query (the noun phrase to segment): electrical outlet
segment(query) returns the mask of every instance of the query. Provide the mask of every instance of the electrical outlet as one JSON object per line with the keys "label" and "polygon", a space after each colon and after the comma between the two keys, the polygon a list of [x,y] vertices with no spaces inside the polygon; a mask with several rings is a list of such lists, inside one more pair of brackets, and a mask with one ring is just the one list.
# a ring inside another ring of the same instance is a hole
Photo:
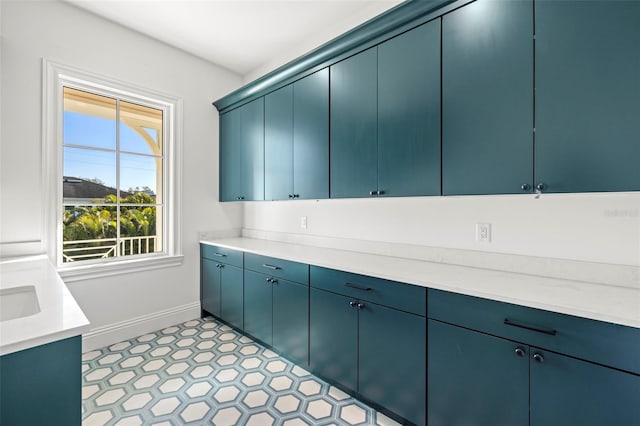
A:
{"label": "electrical outlet", "polygon": [[300,227],[303,229],[307,229],[307,216],[304,216],[300,217]]}
{"label": "electrical outlet", "polygon": [[489,223],[477,223],[476,226],[476,241],[480,242],[489,243],[491,242],[491,224]]}

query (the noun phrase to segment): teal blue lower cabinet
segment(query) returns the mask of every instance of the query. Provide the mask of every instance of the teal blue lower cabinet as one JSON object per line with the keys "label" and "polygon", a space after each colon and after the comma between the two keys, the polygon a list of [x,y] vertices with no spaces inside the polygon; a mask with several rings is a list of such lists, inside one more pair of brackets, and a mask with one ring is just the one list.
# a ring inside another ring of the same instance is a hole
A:
{"label": "teal blue lower cabinet", "polygon": [[309,319],[308,315],[309,291],[308,285],[297,283],[248,270],[245,270],[245,294],[244,298],[245,310],[245,316],[244,331],[254,337],[271,346],[287,357],[300,362],[306,366],[308,362],[308,329]]}
{"label": "teal blue lower cabinet", "polygon": [[349,389],[356,390],[357,386],[358,316],[358,311],[351,305],[352,299],[322,290],[310,288],[310,351],[309,356],[311,369],[314,373],[339,384]]}
{"label": "teal blue lower cabinet", "polygon": [[244,330],[249,334],[267,344],[272,346],[272,286],[267,276],[251,271],[245,270],[245,293],[244,297],[245,315],[245,325]]}
{"label": "teal blue lower cabinet", "polygon": [[273,284],[273,311],[272,315],[273,321],[273,347],[289,357],[308,365],[309,319],[309,286],[278,279]]}
{"label": "teal blue lower cabinet", "polygon": [[201,270],[200,283],[202,315],[211,314],[239,329],[243,329],[244,315],[243,252],[205,244],[201,244]]}
{"label": "teal blue lower cabinet", "polygon": [[361,302],[359,309],[358,394],[400,415],[414,424],[422,425],[426,424],[425,402],[426,398],[426,318],[371,303]]}
{"label": "teal blue lower cabinet", "polygon": [[637,360],[640,355],[640,330],[628,327],[437,290],[428,290],[428,425],[497,424],[541,426],[548,425],[640,425],[640,410],[638,406],[640,391],[640,376]]}
{"label": "teal blue lower cabinet", "polygon": [[220,318],[220,269],[220,263],[206,258],[201,258],[201,298],[202,310]]}
{"label": "teal blue lower cabinet", "polygon": [[220,318],[239,329],[243,329],[244,308],[243,298],[244,294],[243,287],[243,270],[237,267],[223,264],[220,270]]}
{"label": "teal blue lower cabinet", "polygon": [[0,424],[10,426],[31,426],[36,425],[59,426],[81,426],[81,390],[81,336],[69,338],[6,355],[0,357]]}
{"label": "teal blue lower cabinet", "polygon": [[415,424],[426,425],[426,319],[420,316],[312,287],[310,298],[310,364],[312,372],[353,392],[366,400],[394,413]]}
{"label": "teal blue lower cabinet", "polygon": [[[443,425],[450,426],[475,424],[482,425],[528,425],[529,419],[528,409],[529,405],[529,372],[528,349],[524,346],[507,340],[429,319],[428,324],[428,405],[427,409],[429,426]],[[520,357],[515,351],[519,348],[523,351]],[[552,422],[548,424],[564,424]]]}
{"label": "teal blue lower cabinet", "polygon": [[640,425],[640,376],[531,347],[530,368],[530,377],[531,425],[591,425],[595,426],[606,425]]}

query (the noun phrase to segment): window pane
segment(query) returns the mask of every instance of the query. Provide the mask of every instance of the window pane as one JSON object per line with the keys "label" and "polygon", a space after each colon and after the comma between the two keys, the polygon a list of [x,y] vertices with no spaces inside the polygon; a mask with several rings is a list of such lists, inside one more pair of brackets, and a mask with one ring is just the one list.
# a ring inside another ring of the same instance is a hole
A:
{"label": "window pane", "polygon": [[[63,197],[65,203],[103,203],[106,196],[116,197],[116,152],[101,151],[88,149],[65,147],[63,154]],[[115,199],[109,201],[115,202]]]}
{"label": "window pane", "polygon": [[162,234],[161,229],[162,217],[162,207],[158,206],[142,206],[130,207],[120,207],[120,252],[122,256],[129,255],[144,254],[158,252],[162,251]]}
{"label": "window pane", "polygon": [[163,111],[158,109],[148,107],[127,102],[120,101],[120,150],[125,151],[160,156],[162,155],[162,129]]}
{"label": "window pane", "polygon": [[64,206],[63,217],[63,261],[67,262],[114,257],[116,253],[117,215],[117,207],[108,205],[94,206]]}
{"label": "window pane", "polygon": [[116,145],[116,100],[111,98],[65,87],[64,92],[63,144],[70,144],[109,149],[115,149]]}
{"label": "window pane", "polygon": [[161,196],[156,195],[161,193],[162,183],[162,158],[127,154],[121,154],[120,159],[120,185],[122,200],[123,203],[161,203]]}

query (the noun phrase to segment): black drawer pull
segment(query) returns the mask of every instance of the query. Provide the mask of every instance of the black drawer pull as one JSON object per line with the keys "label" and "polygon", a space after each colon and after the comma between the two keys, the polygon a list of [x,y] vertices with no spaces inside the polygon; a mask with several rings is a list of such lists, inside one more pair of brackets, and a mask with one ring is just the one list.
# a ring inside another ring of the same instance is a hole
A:
{"label": "black drawer pull", "polygon": [[373,290],[369,287],[365,287],[350,283],[345,283],[344,286],[355,289],[363,291],[370,291]]}
{"label": "black drawer pull", "polygon": [[525,329],[532,331],[538,332],[554,336],[557,334],[556,330],[539,328],[521,324],[512,321],[507,318],[507,319],[504,320],[504,324],[507,325]]}
{"label": "black drawer pull", "polygon": [[267,264],[262,264],[263,267],[274,270],[277,270],[282,269],[280,267]]}
{"label": "black drawer pull", "polygon": [[224,257],[228,256],[226,254],[218,253],[217,252],[213,254],[216,256],[220,257]]}

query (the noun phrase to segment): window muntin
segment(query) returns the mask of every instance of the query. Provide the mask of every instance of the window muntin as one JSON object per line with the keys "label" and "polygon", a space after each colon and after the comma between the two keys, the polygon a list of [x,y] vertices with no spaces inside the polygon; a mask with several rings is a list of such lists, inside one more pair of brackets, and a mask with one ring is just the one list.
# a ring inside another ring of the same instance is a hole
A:
{"label": "window muntin", "polygon": [[129,256],[140,256],[163,252],[163,238],[166,228],[163,217],[165,177],[164,172],[164,110],[115,97],[63,86],[63,146],[62,159],[63,167],[62,238],[61,245],[62,263],[80,262],[101,262],[105,259]]}

